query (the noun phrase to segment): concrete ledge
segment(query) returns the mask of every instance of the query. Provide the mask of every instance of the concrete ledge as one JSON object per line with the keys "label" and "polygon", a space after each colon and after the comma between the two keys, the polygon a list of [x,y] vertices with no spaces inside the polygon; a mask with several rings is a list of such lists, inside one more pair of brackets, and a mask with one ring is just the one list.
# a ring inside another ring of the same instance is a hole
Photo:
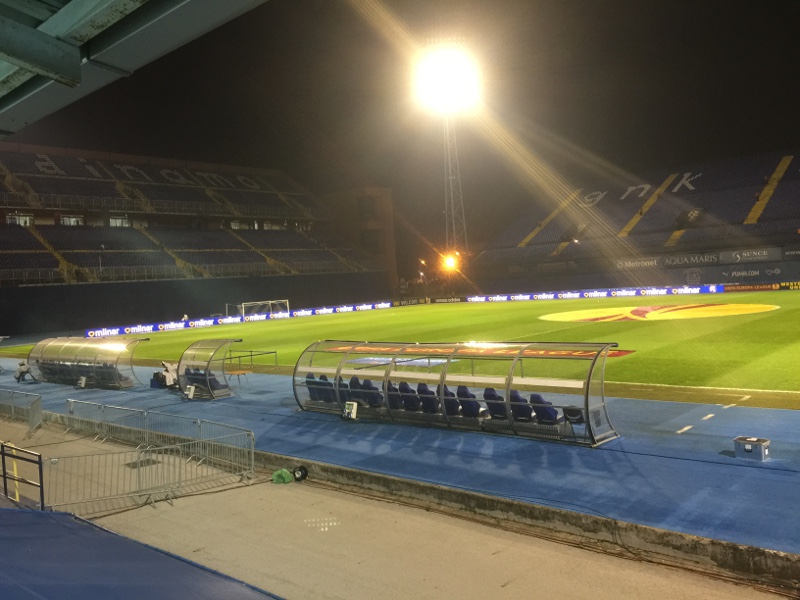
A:
{"label": "concrete ledge", "polygon": [[426,483],[264,452],[255,451],[256,468],[269,471],[303,465],[308,469],[310,482],[320,482],[347,491],[440,512],[513,531],[555,540],[629,558],[689,569],[751,585],[765,586],[783,593],[800,593],[800,555],[791,554],[624,522],[602,517],[553,508]]}

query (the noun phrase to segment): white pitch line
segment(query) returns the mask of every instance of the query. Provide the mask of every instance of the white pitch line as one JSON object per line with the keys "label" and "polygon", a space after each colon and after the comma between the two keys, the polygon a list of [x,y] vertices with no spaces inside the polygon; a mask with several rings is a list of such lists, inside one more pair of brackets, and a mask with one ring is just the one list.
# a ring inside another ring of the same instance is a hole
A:
{"label": "white pitch line", "polygon": [[715,416],[715,414],[711,413],[702,418],[704,421],[709,419]]}
{"label": "white pitch line", "polygon": [[677,431],[676,432],[677,434],[681,434],[687,431],[693,427],[694,426],[688,425]]}
{"label": "white pitch line", "polygon": [[509,337],[508,341],[522,340],[526,340],[532,336],[530,335],[543,335],[575,328],[580,327],[583,323],[578,323],[580,324],[570,326],[562,327],[545,331],[538,331],[527,335],[510,338]]}
{"label": "white pitch line", "polygon": [[746,401],[751,398],[751,395],[745,395],[740,398],[740,402]]}

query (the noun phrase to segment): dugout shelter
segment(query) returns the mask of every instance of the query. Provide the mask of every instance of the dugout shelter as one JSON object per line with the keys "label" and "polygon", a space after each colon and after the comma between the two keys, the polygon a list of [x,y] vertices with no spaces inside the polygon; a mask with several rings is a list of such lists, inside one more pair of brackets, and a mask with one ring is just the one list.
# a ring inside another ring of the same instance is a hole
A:
{"label": "dugout shelter", "polygon": [[150,338],[126,338],[122,337],[106,338],[57,337],[43,340],[36,344],[29,353],[27,361],[35,378],[42,381],[88,387],[96,387],[106,389],[120,389],[129,388],[141,383],[136,376],[133,367],[133,354],[139,343]]}
{"label": "dugout shelter", "polygon": [[339,413],[374,420],[455,428],[521,436],[595,446],[618,436],[610,420],[604,394],[605,362],[616,343],[530,342],[405,343],[363,342],[324,340],[310,345],[300,356],[294,370],[293,383],[295,399],[302,410]]}
{"label": "dugout shelter", "polygon": [[178,386],[186,399],[206,399],[210,400],[228,397],[233,395],[225,370],[226,360],[231,344],[243,341],[239,339],[207,339],[194,342],[183,352],[178,365]]}

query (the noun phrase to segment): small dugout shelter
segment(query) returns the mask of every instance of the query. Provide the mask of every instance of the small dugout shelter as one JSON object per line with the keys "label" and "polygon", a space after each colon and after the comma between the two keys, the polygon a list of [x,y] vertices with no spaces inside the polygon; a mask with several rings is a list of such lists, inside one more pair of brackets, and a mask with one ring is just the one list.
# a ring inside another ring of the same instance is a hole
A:
{"label": "small dugout shelter", "polygon": [[226,358],[231,345],[242,340],[238,339],[206,339],[193,342],[183,353],[178,364],[178,386],[186,399],[206,399],[211,400],[228,397],[234,394],[228,381],[225,369]]}
{"label": "small dugout shelter", "polygon": [[594,446],[618,437],[609,417],[604,394],[604,364],[617,343],[532,342],[398,343],[324,340],[312,344],[301,354],[294,369],[293,384],[295,399],[302,410],[338,413],[382,421],[454,428],[520,436]]}
{"label": "small dugout shelter", "polygon": [[133,354],[139,343],[150,338],[127,338],[121,337],[105,338],[57,337],[43,340],[36,344],[29,353],[27,361],[33,375],[37,380],[85,387],[94,387],[106,389],[120,389],[129,388],[141,383],[136,376],[133,367]]}

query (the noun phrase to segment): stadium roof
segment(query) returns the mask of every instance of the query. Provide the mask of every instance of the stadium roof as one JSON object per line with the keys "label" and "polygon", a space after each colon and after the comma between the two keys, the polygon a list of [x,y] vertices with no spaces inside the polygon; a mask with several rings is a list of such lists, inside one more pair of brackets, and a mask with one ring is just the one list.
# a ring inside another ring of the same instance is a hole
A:
{"label": "stadium roof", "polygon": [[218,0],[0,0],[0,139],[7,136],[151,62],[261,4],[267,0],[241,0],[222,2]]}

